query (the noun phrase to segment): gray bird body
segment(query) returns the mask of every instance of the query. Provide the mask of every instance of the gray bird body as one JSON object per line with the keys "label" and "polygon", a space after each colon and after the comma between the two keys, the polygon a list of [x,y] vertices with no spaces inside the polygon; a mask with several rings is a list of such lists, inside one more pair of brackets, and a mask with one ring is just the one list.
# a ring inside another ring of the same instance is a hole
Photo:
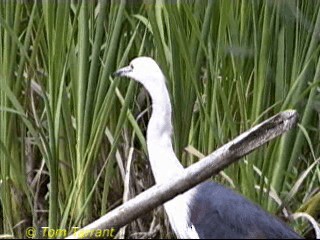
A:
{"label": "gray bird body", "polygon": [[239,194],[214,182],[206,182],[199,185],[195,188],[196,194],[194,194],[189,206],[190,210],[190,222],[192,222],[195,227],[200,239],[215,238],[227,239],[234,238],[245,239],[252,238],[258,239],[265,238],[271,239],[302,238],[283,222],[265,211]]}

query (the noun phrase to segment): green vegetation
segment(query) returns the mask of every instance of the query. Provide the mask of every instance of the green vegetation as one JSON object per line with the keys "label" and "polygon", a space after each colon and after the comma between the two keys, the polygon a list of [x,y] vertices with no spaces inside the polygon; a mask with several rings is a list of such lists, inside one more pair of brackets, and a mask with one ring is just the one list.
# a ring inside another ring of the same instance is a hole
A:
{"label": "green vegetation", "polygon": [[[69,229],[85,225],[153,184],[146,154],[145,130],[151,112],[150,101],[143,89],[132,81],[114,79],[110,76],[116,69],[127,64],[133,58],[140,55],[152,56],[159,63],[167,78],[173,105],[175,150],[185,167],[197,161],[194,149],[205,155],[261,121],[285,109],[297,109],[300,116],[299,127],[246,157],[238,163],[231,166],[214,179],[236,189],[269,211],[281,217],[284,208],[290,213],[304,212],[319,222],[320,202],[319,188],[320,184],[320,126],[319,122],[320,102],[319,86],[320,72],[320,1],[254,1],[203,0],[199,1],[138,1],[112,0],[90,1],[0,1],[0,235],[4,236],[25,237],[27,227],[48,227],[52,229]],[[168,237],[171,232],[159,211],[155,210],[120,231],[119,236],[135,237],[148,236]],[[301,218],[288,222],[303,236],[314,236],[313,229],[306,220]],[[125,181],[128,158],[132,161],[129,181]]]}

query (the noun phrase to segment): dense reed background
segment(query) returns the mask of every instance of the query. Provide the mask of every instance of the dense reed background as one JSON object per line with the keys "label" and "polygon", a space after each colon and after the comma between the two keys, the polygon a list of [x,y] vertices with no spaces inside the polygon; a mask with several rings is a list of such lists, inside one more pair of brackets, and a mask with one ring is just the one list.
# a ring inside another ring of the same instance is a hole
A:
{"label": "dense reed background", "polygon": [[[295,108],[300,114],[299,127],[248,156],[237,164],[232,165],[215,179],[243,194],[269,211],[285,219],[303,236],[314,237],[314,230],[305,218],[287,218],[286,211],[290,214],[299,212],[318,222],[320,217],[320,124],[319,120],[320,104],[319,84],[320,74],[320,1],[258,1],[254,0],[238,1],[221,0],[209,1],[138,1],[112,0],[90,1],[4,1],[0,1],[0,232],[1,236],[23,237],[27,228],[31,226],[39,228],[48,226],[53,229],[70,229],[75,226],[83,226],[152,185],[153,179],[147,159],[145,132],[151,111],[150,99],[141,86],[129,80],[112,78],[110,74],[136,56],[145,55],[155,58],[167,77],[173,106],[174,148],[185,167],[199,160],[198,156],[209,154],[215,149],[266,118],[286,109]],[[162,211],[158,208],[119,231],[117,237],[170,237],[172,233]]]}

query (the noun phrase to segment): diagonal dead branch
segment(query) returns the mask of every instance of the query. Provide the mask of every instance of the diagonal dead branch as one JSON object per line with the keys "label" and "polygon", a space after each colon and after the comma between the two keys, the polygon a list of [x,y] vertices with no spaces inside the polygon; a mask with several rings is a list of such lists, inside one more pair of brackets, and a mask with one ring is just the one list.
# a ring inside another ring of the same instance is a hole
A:
{"label": "diagonal dead branch", "polygon": [[[233,140],[219,148],[211,154],[194,164],[185,169],[183,173],[173,179],[169,179],[166,183],[156,185],[147,190],[88,225],[83,228],[78,230],[82,236],[84,232],[92,234],[95,230],[110,229],[117,229],[129,223],[133,220],[180,194],[186,191],[216,174],[221,170],[269,141],[293,128],[297,124],[298,118],[298,113],[294,110],[287,110],[276,115],[270,118],[240,135]],[[76,233],[67,238],[79,238],[80,235]],[[86,237],[93,236],[88,234]]]}

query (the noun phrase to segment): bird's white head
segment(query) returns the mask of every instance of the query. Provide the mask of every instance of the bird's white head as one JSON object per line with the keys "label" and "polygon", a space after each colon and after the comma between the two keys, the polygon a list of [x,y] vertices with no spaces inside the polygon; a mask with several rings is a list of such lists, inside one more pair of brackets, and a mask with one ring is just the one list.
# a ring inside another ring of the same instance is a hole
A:
{"label": "bird's white head", "polygon": [[128,66],[121,68],[114,73],[113,76],[126,77],[132,78],[134,80],[143,84],[146,89],[150,92],[153,92],[152,89],[155,88],[162,86],[165,82],[165,78],[161,70],[158,65],[152,58],[143,56],[144,57],[138,57],[132,60]]}

